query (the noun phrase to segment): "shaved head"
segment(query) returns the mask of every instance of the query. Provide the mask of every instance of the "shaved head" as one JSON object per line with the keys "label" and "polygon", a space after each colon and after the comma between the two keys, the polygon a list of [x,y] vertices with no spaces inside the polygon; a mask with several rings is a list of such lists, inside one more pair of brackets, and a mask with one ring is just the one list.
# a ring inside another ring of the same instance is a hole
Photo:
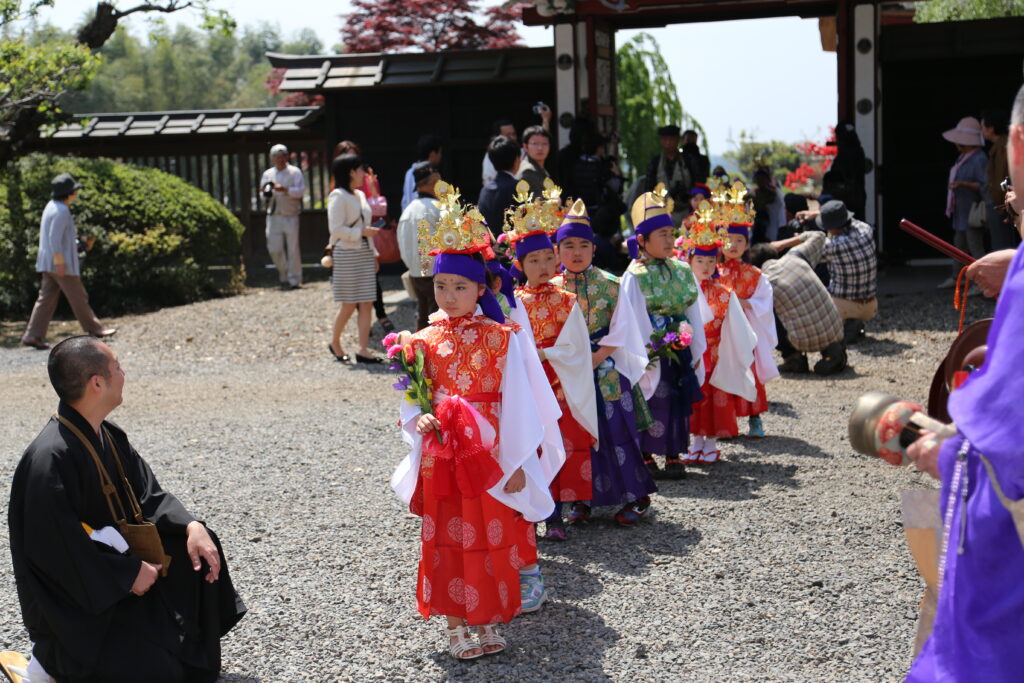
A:
{"label": "shaved head", "polygon": [[98,375],[110,380],[110,356],[106,345],[90,335],[81,335],[68,338],[54,346],[49,355],[47,367],[50,381],[59,398],[66,403],[75,402],[83,396],[89,378]]}

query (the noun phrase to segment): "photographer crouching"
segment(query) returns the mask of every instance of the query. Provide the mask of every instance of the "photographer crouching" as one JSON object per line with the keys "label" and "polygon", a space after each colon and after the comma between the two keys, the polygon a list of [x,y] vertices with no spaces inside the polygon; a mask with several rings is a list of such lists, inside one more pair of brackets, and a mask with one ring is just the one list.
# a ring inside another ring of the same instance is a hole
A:
{"label": "photographer crouching", "polygon": [[[1024,670],[1024,581],[1024,423],[1024,402],[1021,391],[1021,369],[1024,364],[1024,251],[991,253],[990,263],[976,262],[967,275],[980,282],[987,293],[999,290],[1000,297],[989,333],[986,359],[949,398],[948,409],[959,434],[937,444],[933,433],[925,432],[906,451],[919,469],[940,480],[943,534],[938,605],[933,630],[907,676],[907,681],[985,681],[989,683],[1019,681]],[[1024,183],[1024,87],[1015,99],[1009,134],[1008,149],[1011,183]]]}

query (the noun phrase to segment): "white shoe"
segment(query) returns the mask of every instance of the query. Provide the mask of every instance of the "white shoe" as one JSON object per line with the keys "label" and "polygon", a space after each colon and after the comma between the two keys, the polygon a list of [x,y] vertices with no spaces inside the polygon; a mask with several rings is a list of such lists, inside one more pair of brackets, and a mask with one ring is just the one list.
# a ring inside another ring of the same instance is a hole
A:
{"label": "white shoe", "polygon": [[938,289],[949,289],[955,287],[955,281],[951,276],[937,286]]}

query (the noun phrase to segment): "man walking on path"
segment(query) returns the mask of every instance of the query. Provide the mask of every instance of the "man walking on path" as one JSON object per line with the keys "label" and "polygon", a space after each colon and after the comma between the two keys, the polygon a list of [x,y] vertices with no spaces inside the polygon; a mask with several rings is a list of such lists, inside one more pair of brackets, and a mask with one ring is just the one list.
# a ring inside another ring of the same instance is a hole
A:
{"label": "man walking on path", "polygon": [[76,199],[80,186],[70,174],[60,174],[52,180],[52,200],[46,205],[41,218],[39,247],[35,270],[42,274],[41,287],[21,344],[39,349],[48,349],[45,338],[61,292],[66,296],[74,314],[85,332],[96,337],[106,337],[114,334],[116,329],[103,327],[88,303],[88,296],[81,282],[77,235],[73,217],[69,208],[70,203]]}
{"label": "man walking on path", "polygon": [[301,288],[302,268],[299,234],[299,220],[305,188],[303,174],[299,168],[288,163],[289,153],[286,146],[279,144],[271,148],[270,157],[274,166],[264,172],[260,183],[261,191],[267,200],[266,237],[268,252],[277,269],[281,286],[296,289]]}

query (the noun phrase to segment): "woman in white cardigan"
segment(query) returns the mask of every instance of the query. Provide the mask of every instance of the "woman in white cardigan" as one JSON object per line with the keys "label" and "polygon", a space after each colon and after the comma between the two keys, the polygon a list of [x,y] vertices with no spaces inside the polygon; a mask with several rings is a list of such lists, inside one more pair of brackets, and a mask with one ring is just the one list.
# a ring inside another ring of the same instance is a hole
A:
{"label": "woman in white cardigan", "polygon": [[341,344],[341,335],[353,313],[358,310],[357,320],[359,349],[355,356],[358,363],[378,363],[383,361],[368,349],[373,303],[376,297],[376,251],[373,245],[373,238],[379,229],[370,226],[371,210],[362,191],[358,188],[362,186],[366,172],[361,158],[354,154],[345,154],[335,159],[332,165],[335,187],[328,197],[328,224],[333,257],[332,288],[334,302],[342,304],[335,319],[329,350],[339,362],[348,362],[349,358]]}

